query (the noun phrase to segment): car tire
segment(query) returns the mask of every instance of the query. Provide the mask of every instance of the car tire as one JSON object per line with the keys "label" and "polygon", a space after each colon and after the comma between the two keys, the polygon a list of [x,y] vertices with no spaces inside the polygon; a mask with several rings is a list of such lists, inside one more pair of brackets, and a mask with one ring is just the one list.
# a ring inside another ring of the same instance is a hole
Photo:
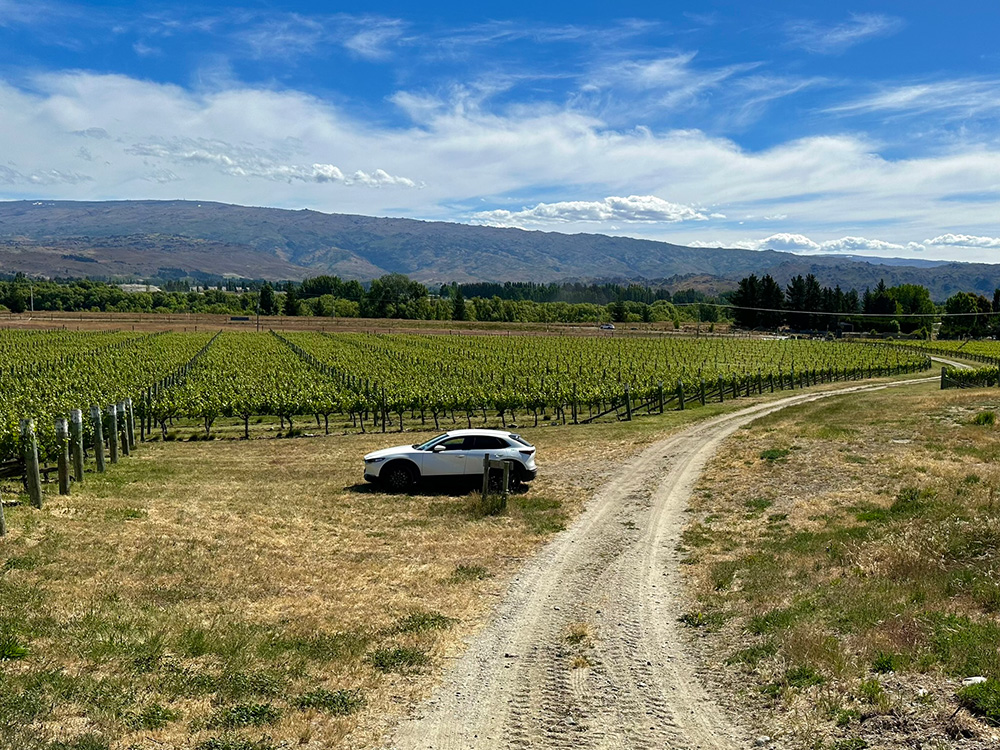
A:
{"label": "car tire", "polygon": [[382,484],[387,491],[393,493],[400,493],[405,492],[410,489],[414,482],[414,478],[412,473],[404,464],[394,464],[387,467],[383,470],[380,478]]}

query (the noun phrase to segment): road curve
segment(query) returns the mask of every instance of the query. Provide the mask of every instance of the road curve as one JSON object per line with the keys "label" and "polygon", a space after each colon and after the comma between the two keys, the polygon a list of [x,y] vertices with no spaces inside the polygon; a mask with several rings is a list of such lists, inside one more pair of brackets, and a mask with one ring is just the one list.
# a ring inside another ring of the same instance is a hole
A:
{"label": "road curve", "polygon": [[[755,419],[787,407],[834,396],[936,380],[925,378],[889,384],[848,386],[824,391],[802,393],[705,420],[654,444],[632,459],[596,494],[570,528],[556,536],[516,577],[488,625],[472,638],[468,648],[447,673],[436,692],[399,726],[385,746],[397,750],[458,750],[542,748],[669,748],[733,750],[749,746],[748,738],[718,707],[699,680],[697,660],[687,652],[678,618],[684,611],[678,544],[689,496],[703,469],[724,439]],[[589,632],[588,644],[570,645],[566,635],[583,624]]]}

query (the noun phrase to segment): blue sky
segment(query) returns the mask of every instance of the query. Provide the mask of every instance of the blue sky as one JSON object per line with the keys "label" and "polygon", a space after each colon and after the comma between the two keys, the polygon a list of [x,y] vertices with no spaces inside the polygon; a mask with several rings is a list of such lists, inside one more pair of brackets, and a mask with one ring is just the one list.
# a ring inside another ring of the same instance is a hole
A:
{"label": "blue sky", "polygon": [[986,261],[1000,260],[1000,137],[1000,5],[993,3],[882,2],[845,6],[796,2],[602,3],[248,3],[244,5],[0,0],[0,199],[190,199],[511,226],[551,231],[620,234],[697,245]]}

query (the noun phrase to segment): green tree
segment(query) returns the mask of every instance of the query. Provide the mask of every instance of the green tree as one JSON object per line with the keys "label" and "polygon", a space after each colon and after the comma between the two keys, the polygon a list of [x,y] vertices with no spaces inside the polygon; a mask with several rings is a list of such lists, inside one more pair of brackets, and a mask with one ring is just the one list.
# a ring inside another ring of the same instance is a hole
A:
{"label": "green tree", "polygon": [[259,296],[259,310],[262,315],[273,315],[278,314],[279,308],[275,293],[273,288],[270,284],[265,282],[260,291]]}

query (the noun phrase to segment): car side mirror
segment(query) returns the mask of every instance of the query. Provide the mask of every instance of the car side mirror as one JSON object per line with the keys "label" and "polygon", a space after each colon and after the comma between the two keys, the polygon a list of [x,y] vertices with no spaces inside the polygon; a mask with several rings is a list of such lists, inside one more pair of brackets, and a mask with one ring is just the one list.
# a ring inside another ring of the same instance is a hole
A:
{"label": "car side mirror", "polygon": [[437,453],[444,452],[447,448],[443,445],[439,444],[440,445],[436,445],[432,448],[432,452]]}

